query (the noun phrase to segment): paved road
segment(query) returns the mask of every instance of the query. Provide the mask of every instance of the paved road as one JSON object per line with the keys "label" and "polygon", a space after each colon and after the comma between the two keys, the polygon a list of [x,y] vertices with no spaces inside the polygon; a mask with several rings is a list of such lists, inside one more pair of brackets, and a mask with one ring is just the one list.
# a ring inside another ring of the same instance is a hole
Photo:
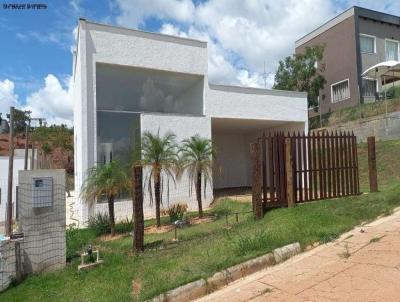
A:
{"label": "paved road", "polygon": [[237,281],[226,287],[197,301],[227,301],[231,302],[242,301],[288,301],[292,302],[301,301],[360,301],[364,302],[373,301],[400,301],[400,211],[396,211],[393,215],[385,217],[346,233],[334,242],[320,246],[307,252],[301,254],[281,264],[259,272]]}

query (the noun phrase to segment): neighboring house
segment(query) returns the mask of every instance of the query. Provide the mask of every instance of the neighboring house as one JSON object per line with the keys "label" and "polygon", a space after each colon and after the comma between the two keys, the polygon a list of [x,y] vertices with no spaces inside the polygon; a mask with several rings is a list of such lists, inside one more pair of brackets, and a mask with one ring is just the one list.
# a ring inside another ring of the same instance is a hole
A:
{"label": "neighboring house", "polygon": [[320,113],[310,109],[310,116],[337,110],[342,108],[355,106],[361,103],[376,101],[375,100],[382,88],[382,84],[374,79],[364,79],[360,76],[366,69],[380,62],[391,60],[399,61],[400,21],[400,17],[358,7],[352,7],[329,21],[295,42],[295,54],[302,53],[306,46],[325,44],[324,61],[317,64],[325,64],[325,70],[324,75],[327,81],[325,87],[320,93]]}
{"label": "neighboring house", "polygon": [[[80,19],[78,29],[77,47],[74,53],[73,67],[74,111],[75,189],[78,197],[88,169],[99,163],[107,162],[112,158],[126,162],[133,147],[140,144],[142,132],[149,130],[154,133],[172,131],[179,142],[196,134],[212,139],[218,152],[216,167],[212,184],[214,188],[242,187],[251,185],[250,143],[255,141],[262,131],[307,131],[307,102],[305,93],[208,84],[208,65],[207,42],[105,25]],[[195,195],[188,199],[189,187],[188,178],[183,176],[176,186],[170,182],[169,195],[169,203],[180,201],[189,203],[190,209],[196,209]],[[81,223],[85,223],[89,217],[98,211],[106,210],[106,203],[97,203],[96,207],[91,207],[83,200],[78,198],[77,209]],[[118,219],[132,216],[132,200],[122,199],[116,203],[116,214]],[[145,191],[145,216],[154,215],[154,209],[149,206],[149,196]],[[212,187],[208,184],[204,205],[206,208],[213,199]],[[167,182],[165,179],[163,193],[164,206],[167,206]]]}

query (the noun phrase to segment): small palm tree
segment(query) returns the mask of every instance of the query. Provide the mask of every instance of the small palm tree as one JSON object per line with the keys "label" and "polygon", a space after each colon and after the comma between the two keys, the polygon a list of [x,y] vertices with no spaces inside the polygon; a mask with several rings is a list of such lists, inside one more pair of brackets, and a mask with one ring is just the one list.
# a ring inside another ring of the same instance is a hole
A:
{"label": "small palm tree", "polygon": [[115,198],[120,192],[129,188],[130,184],[129,180],[124,170],[118,161],[113,161],[103,165],[98,165],[90,169],[86,180],[83,185],[81,196],[87,201],[96,202],[97,199],[104,196],[107,198],[110,221],[111,235],[115,236],[115,226],[114,203]]}
{"label": "small palm tree", "polygon": [[152,189],[151,182],[153,179],[154,188],[156,211],[156,223],[158,228],[161,224],[160,217],[160,208],[162,200],[161,199],[162,172],[164,172],[168,178],[171,177],[175,182],[175,175],[174,170],[176,169],[178,162],[177,147],[175,141],[176,136],[170,132],[166,133],[164,136],[160,136],[159,129],[156,135],[148,131],[145,131],[142,136],[141,145],[141,159],[142,165],[151,167],[148,177],[148,186],[151,199],[152,197]]}
{"label": "small palm tree", "polygon": [[183,170],[188,170],[189,181],[195,185],[196,189],[196,196],[198,204],[199,218],[203,217],[202,200],[201,192],[202,188],[202,177],[204,180],[204,189],[205,191],[207,181],[211,182],[212,178],[211,175],[212,171],[213,159],[215,156],[215,150],[210,139],[200,137],[198,134],[188,139],[184,140],[181,149],[180,147],[182,166]]}

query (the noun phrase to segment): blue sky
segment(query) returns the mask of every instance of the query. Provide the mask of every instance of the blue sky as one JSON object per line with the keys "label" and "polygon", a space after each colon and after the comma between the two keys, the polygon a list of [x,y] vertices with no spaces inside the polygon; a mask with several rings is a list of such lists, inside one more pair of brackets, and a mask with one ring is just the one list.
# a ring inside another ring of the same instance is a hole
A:
{"label": "blue sky", "polygon": [[71,75],[72,56],[71,51],[74,45],[74,29],[80,16],[95,21],[205,40],[209,41],[209,77],[211,82],[249,86],[264,86],[263,67],[265,60],[267,68],[267,85],[271,86],[277,61],[293,52],[294,41],[311,30],[352,5],[356,5],[400,15],[400,1],[372,0],[359,1],[347,0],[292,0],[284,1],[262,0],[214,0],[206,1],[174,0],[126,0],[100,1],[76,0],[67,1],[55,0],[38,2],[47,4],[47,10],[12,10],[3,8],[3,3],[31,3],[27,1],[14,1],[1,3],[0,12],[0,32],[1,40],[0,55],[2,59],[0,66],[0,112],[5,111],[8,106],[13,105],[30,109],[37,115],[46,116],[50,122],[71,124],[73,103],[69,79]]}

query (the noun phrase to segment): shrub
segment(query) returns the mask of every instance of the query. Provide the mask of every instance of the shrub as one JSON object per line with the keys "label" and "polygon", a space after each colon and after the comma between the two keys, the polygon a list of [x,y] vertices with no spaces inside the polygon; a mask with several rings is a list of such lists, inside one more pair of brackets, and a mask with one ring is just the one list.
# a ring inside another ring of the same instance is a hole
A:
{"label": "shrub", "polygon": [[89,229],[78,229],[76,224],[72,224],[67,227],[66,232],[66,257],[67,261],[71,261],[75,257],[79,257],[79,252],[86,248],[89,243],[94,239],[96,235],[93,230]]}
{"label": "shrub", "polygon": [[88,223],[88,227],[96,231],[96,235],[102,235],[108,233],[112,232],[111,231],[110,219],[108,213],[97,213],[97,214],[89,218]]}
{"label": "shrub", "polygon": [[183,203],[178,203],[174,204],[168,208],[167,212],[170,218],[170,222],[174,222],[178,220],[182,220],[183,217],[188,208],[188,205]]}
{"label": "shrub", "polygon": [[120,222],[116,224],[116,233],[128,233],[132,231],[134,226],[133,224],[133,220],[131,219],[126,218]]}
{"label": "shrub", "polygon": [[391,87],[387,89],[386,95],[388,99],[399,98],[400,96],[400,87],[398,86],[394,86],[396,87],[391,86]]}

